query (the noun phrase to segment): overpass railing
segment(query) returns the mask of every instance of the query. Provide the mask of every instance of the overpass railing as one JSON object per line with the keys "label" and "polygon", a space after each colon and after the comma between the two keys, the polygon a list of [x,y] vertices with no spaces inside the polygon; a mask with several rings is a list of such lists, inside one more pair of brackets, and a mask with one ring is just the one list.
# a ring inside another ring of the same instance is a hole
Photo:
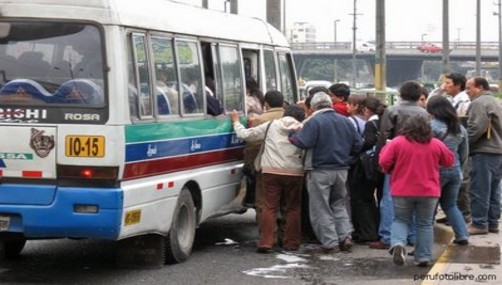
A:
{"label": "overpass railing", "polygon": [[[302,50],[325,49],[335,49],[352,50],[352,42],[314,42],[312,43],[290,43],[291,48],[294,50]],[[417,41],[394,41],[392,42],[386,42],[385,47],[387,49],[415,49],[419,46],[423,44],[423,42]],[[466,41],[455,41],[449,43],[450,49],[457,49],[474,50],[476,47],[476,42]],[[480,49],[499,49],[499,44],[496,40],[492,42],[481,42]],[[426,42],[441,46],[443,42]],[[375,43],[370,41],[369,43]]]}

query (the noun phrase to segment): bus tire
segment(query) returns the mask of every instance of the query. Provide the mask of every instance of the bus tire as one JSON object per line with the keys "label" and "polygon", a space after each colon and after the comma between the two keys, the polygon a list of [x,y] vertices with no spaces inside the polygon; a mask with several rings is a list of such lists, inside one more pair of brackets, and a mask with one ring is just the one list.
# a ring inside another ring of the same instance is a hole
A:
{"label": "bus tire", "polygon": [[6,259],[14,259],[18,257],[23,249],[26,243],[26,239],[21,239],[17,240],[14,240],[4,241],[2,246],[3,246],[4,255]]}
{"label": "bus tire", "polygon": [[195,236],[196,222],[196,215],[195,208],[191,193],[189,192],[187,188],[183,188],[180,193],[174,213],[173,219],[169,233],[165,238],[165,262],[168,264],[179,263],[187,260],[191,252]]}

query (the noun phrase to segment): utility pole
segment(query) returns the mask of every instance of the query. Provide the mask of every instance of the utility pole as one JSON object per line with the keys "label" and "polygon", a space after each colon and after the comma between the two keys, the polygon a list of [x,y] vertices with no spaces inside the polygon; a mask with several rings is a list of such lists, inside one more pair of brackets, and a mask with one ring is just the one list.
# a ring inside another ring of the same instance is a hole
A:
{"label": "utility pole", "polygon": [[442,64],[443,62],[442,71],[442,79],[450,70],[450,62],[449,55],[450,51],[449,44],[449,0],[443,0],[443,20],[442,43],[442,48],[443,46],[442,55]]}
{"label": "utility pole", "polygon": [[282,20],[281,22],[282,17],[281,8],[281,0],[267,0],[266,5],[266,16],[267,22],[273,26],[277,29],[281,31],[283,30],[281,26]]}
{"label": "utility pole", "polygon": [[385,34],[385,0],[377,0],[376,5],[376,41],[375,64],[375,87],[376,91],[386,92],[386,58],[385,41],[386,43]]}
{"label": "utility pole", "polygon": [[480,69],[481,63],[481,4],[481,0],[477,0],[476,5],[476,49],[475,53],[476,53],[475,73],[476,77],[481,75],[481,67]]}
{"label": "utility pole", "polygon": [[208,9],[208,4],[209,0],[202,0],[202,7],[206,9]]}
{"label": "utility pole", "polygon": [[502,9],[501,0],[498,0],[497,7],[498,5],[498,13],[497,11],[498,19],[498,24],[499,40],[499,44],[498,63],[499,61],[498,68],[498,82],[499,92],[501,92],[502,88],[502,63],[501,65],[502,59]]}
{"label": "utility pole", "polygon": [[351,84],[352,88],[356,88],[357,73],[356,56],[357,51],[356,48],[356,43],[357,17],[357,0],[353,0],[353,13],[351,14],[353,17],[353,33],[352,54],[352,80]]}

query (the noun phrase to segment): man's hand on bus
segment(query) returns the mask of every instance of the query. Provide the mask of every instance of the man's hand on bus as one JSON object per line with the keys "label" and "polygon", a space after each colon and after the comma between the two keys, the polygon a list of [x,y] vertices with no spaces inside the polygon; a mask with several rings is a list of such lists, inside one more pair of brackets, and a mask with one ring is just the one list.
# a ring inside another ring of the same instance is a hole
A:
{"label": "man's hand on bus", "polygon": [[233,124],[240,123],[240,119],[239,114],[236,110],[233,110],[231,114],[231,119]]}

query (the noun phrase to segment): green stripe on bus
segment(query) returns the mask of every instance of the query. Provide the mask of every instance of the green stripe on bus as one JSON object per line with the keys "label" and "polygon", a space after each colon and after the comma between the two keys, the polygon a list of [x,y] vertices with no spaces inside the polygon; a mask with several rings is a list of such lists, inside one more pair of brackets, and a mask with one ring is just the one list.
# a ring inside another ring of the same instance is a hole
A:
{"label": "green stripe on bus", "polygon": [[147,141],[151,141],[172,139],[219,134],[224,133],[228,133],[233,131],[233,127],[230,119],[223,119],[188,121],[139,124],[130,125],[126,126],[126,143],[131,143]]}

